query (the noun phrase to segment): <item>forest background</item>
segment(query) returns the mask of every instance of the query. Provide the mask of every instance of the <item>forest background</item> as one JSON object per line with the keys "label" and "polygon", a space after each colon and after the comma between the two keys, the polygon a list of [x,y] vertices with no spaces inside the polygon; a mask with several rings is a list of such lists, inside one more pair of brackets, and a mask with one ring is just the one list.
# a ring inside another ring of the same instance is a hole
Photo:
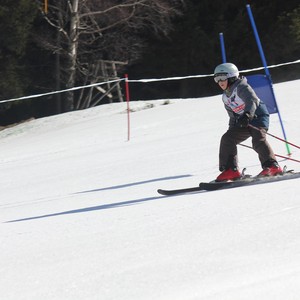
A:
{"label": "forest background", "polygon": [[[224,34],[227,56],[227,60],[236,64],[241,70],[257,67],[262,65],[245,5],[250,3],[267,61],[269,65],[298,60],[300,52],[300,5],[298,0],[279,1],[255,0],[248,1],[238,0],[226,1],[214,0],[108,0],[104,1],[92,0],[1,0],[0,5],[0,108],[0,125],[4,126],[33,117],[37,118],[90,107],[92,102],[86,100],[96,97],[100,92],[96,89],[87,89],[50,95],[38,98],[7,102],[3,100],[67,89],[102,81],[98,63],[103,60],[122,62],[117,68],[118,76],[122,78],[126,72],[131,79],[158,78],[195,75],[212,73],[216,65],[222,62],[219,38],[220,31]],[[171,81],[160,81],[146,84],[132,83],[130,90],[132,100],[160,99],[198,97],[213,95],[220,92],[212,79],[202,78]],[[300,78],[300,64],[271,69],[273,82],[281,82]],[[97,105],[117,100],[103,98]]]}

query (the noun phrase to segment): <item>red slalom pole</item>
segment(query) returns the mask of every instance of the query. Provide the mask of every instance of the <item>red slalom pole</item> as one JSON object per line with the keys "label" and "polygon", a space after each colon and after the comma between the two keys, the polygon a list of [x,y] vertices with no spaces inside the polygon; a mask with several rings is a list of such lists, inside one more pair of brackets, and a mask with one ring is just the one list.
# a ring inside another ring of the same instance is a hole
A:
{"label": "red slalom pole", "polygon": [[[296,144],[291,143],[284,139],[278,137],[270,133],[266,132],[266,134],[283,142],[299,149],[300,149],[300,146],[294,145]],[[254,126],[249,124],[248,126],[251,128],[252,128],[254,129],[259,131],[262,130]]]}
{"label": "red slalom pole", "polygon": [[127,120],[128,134],[127,141],[131,140],[130,139],[130,106],[129,104],[130,100],[129,89],[128,74],[125,74],[125,88],[126,94],[127,110]]}
{"label": "red slalom pole", "polygon": [[[280,155],[278,154],[273,154],[277,157],[278,157],[289,160],[294,161],[300,163],[300,160],[293,159],[289,157]],[[253,148],[247,145],[241,144],[238,145],[251,149],[253,149]]]}

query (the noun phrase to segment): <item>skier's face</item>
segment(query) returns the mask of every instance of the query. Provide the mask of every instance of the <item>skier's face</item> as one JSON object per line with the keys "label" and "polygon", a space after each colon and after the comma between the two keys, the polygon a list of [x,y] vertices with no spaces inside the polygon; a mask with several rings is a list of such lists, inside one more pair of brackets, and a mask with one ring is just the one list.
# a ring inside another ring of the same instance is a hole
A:
{"label": "skier's face", "polygon": [[220,80],[218,83],[220,87],[222,90],[226,90],[228,85],[228,80],[227,79],[223,81]]}

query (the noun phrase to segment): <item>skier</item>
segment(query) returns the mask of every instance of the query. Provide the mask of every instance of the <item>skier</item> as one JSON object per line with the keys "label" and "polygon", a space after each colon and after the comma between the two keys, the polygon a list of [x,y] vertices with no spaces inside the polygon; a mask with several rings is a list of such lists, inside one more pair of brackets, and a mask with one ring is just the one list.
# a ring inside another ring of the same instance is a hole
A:
{"label": "skier", "polygon": [[[261,165],[263,169],[257,176],[274,176],[283,173],[282,169],[277,162],[273,151],[270,145],[266,139],[266,135],[269,125],[269,113],[266,106],[261,99],[258,98],[254,91],[248,83],[246,78],[239,75],[239,70],[233,63],[224,63],[217,66],[214,71],[214,80],[224,92],[223,93],[222,99],[229,116],[229,127],[227,131],[222,137],[220,142],[219,157],[219,169],[221,173],[216,179],[216,181],[224,181],[237,179],[242,177],[238,167],[237,145],[252,136],[252,144],[253,148],[258,154]],[[259,130],[248,126],[249,124],[259,128]]]}

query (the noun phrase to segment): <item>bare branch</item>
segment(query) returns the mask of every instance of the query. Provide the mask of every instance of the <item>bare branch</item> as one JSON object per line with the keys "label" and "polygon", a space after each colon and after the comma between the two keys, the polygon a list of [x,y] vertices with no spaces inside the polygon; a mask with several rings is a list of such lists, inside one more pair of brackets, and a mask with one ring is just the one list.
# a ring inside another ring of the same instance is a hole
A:
{"label": "bare branch", "polygon": [[[171,19],[180,14],[180,8],[182,8],[183,0],[107,0],[103,1],[95,0],[69,0],[65,1],[57,0],[52,2],[48,9],[48,13],[43,15],[45,20],[54,31],[48,37],[44,35],[41,43],[48,49],[65,58],[60,60],[61,66],[61,73],[66,74],[64,80],[67,87],[72,87],[77,82],[93,81],[100,76],[96,73],[101,71],[97,68],[89,68],[89,64],[100,60],[123,61],[127,61],[130,63],[139,58],[143,50],[146,45],[144,36],[157,35],[167,35],[172,28]],[[59,43],[55,42],[59,36]]]}

